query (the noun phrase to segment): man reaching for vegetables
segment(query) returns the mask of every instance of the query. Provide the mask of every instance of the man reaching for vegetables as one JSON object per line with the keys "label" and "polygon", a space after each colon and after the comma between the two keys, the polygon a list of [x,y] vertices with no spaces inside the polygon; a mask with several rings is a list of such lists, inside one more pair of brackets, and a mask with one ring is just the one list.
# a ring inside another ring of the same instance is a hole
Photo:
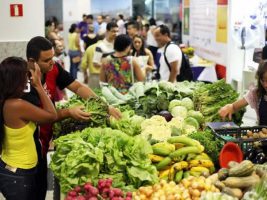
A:
{"label": "man reaching for vegetables", "polygon": [[[54,50],[52,45],[50,41],[43,37],[39,36],[33,38],[28,42],[27,46],[26,55],[29,62],[36,62],[39,66],[42,73],[42,82],[51,100],[54,101],[56,91],[56,87],[62,89],[67,88],[79,96],[86,99],[96,95],[90,88],[82,84],[76,80],[72,78],[70,74],[62,68],[59,64],[54,62],[52,59],[54,55]],[[40,133],[36,132],[35,135],[35,141],[38,154],[38,162],[36,180],[38,196],[37,199],[41,200],[45,199],[47,187],[47,160],[46,155],[49,147],[49,143],[52,137],[52,124],[47,124],[47,125],[40,127]],[[71,108],[67,109],[63,109],[57,110],[57,120],[61,120],[70,117],[79,120],[88,120],[90,117],[90,113],[84,112],[81,106]],[[23,99],[28,101],[37,106],[41,106],[39,98],[37,93],[35,89],[31,86],[30,92],[24,94]],[[109,106],[109,114],[116,118],[120,118],[121,114],[119,110],[118,110],[113,107]],[[39,142],[40,139],[41,145]]]}

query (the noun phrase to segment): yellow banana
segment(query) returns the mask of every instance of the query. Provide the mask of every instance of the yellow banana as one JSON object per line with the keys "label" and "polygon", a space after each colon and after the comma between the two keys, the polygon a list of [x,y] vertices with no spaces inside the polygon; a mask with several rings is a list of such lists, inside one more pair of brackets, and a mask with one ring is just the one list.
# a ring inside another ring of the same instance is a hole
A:
{"label": "yellow banana", "polygon": [[152,162],[159,162],[163,160],[164,158],[164,157],[153,154],[149,154],[149,157]]}
{"label": "yellow banana", "polygon": [[170,173],[170,168],[168,168],[168,169],[160,171],[159,173],[159,177],[160,179],[164,179],[167,178],[168,180],[169,171]]}
{"label": "yellow banana", "polygon": [[173,181],[175,176],[175,171],[174,166],[173,164],[169,171],[168,178],[169,181]]}
{"label": "yellow banana", "polygon": [[205,167],[197,166],[199,167],[193,167],[189,170],[193,172],[198,172],[202,173],[205,172],[209,172],[209,169]]}
{"label": "yellow banana", "polygon": [[179,171],[184,169],[188,167],[188,162],[184,161],[180,161],[180,162],[174,164],[173,166],[175,170]]}
{"label": "yellow banana", "polygon": [[201,167],[204,167],[209,168],[214,166],[213,162],[209,160],[193,160],[189,161],[189,168],[194,167],[199,167],[197,166]]}
{"label": "yellow banana", "polygon": [[202,152],[202,153],[198,155],[193,159],[198,160],[212,160],[210,158],[206,153]]}
{"label": "yellow banana", "polygon": [[197,177],[201,176],[202,172],[190,171],[189,170],[189,175],[196,177]]}

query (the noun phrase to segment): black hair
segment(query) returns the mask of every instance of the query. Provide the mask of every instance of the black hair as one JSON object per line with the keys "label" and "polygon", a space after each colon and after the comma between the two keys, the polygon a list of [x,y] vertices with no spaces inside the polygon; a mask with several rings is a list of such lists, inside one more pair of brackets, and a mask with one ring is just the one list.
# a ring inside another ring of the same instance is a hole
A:
{"label": "black hair", "polygon": [[87,16],[88,15],[84,14],[83,13],[82,18],[87,17]]}
{"label": "black hair", "polygon": [[26,55],[27,59],[32,58],[36,61],[38,61],[40,56],[40,52],[43,51],[51,50],[53,46],[52,47],[52,43],[49,40],[44,37],[40,36],[37,36],[33,38],[28,42],[26,49]]}
{"label": "black hair", "polygon": [[162,24],[157,27],[160,29],[160,33],[163,35],[166,35],[166,33],[168,37],[171,37],[170,31],[168,27],[169,26],[167,26],[163,24]]}
{"label": "black hair", "polygon": [[132,20],[130,21],[126,24],[126,28],[129,26],[134,26],[132,27],[138,30],[139,30],[139,25],[136,21]]}
{"label": "black hair", "polygon": [[109,31],[113,28],[114,28],[118,27],[117,23],[113,22],[109,22],[106,27],[106,30]]}
{"label": "black hair", "polygon": [[53,26],[52,25],[54,22],[51,20],[46,20],[45,25],[45,27]]}
{"label": "black hair", "polygon": [[150,18],[149,20],[149,24],[150,26],[155,25],[156,27],[156,22],[154,18]]}
{"label": "black hair", "polygon": [[265,45],[262,50],[262,59],[265,60],[267,59],[267,45]]}
{"label": "black hair", "polygon": [[77,24],[73,23],[73,25],[72,23],[69,29],[69,33],[74,33],[77,27]]}
{"label": "black hair", "polygon": [[114,50],[120,52],[124,51],[124,50],[132,44],[132,40],[129,36],[125,34],[120,34],[122,35],[118,35],[115,40],[114,43]]}
{"label": "black hair", "polygon": [[267,60],[263,60],[259,65],[258,69],[256,73],[257,85],[257,92],[258,98],[261,98],[266,92],[266,91],[263,87],[261,82],[265,73],[267,73]]}
{"label": "black hair", "polygon": [[87,19],[89,19],[93,20],[94,18],[92,14],[88,14],[90,15],[87,15]]}
{"label": "black hair", "polygon": [[121,14],[118,15],[120,19],[124,19],[124,16]]}
{"label": "black hair", "polygon": [[23,58],[17,57],[9,57],[5,59],[0,63],[0,118],[0,147],[1,147],[4,137],[4,124],[3,107],[6,100],[12,98],[20,98],[23,94],[23,90],[25,89],[27,81],[27,74],[28,70],[27,63]]}
{"label": "black hair", "polygon": [[[137,53],[137,56],[146,55],[145,48],[145,42],[144,38],[140,35],[136,35],[133,37],[132,46],[132,54],[133,56]],[[141,39],[142,43],[142,45],[139,52],[138,53],[137,51],[134,47],[134,39],[137,38]]]}

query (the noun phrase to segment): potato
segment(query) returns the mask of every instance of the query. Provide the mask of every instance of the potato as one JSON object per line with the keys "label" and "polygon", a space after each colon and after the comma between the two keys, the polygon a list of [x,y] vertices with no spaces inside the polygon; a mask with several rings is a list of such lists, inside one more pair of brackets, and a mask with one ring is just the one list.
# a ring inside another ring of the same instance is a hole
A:
{"label": "potato", "polygon": [[249,137],[253,136],[253,132],[252,131],[248,131],[247,134],[248,138]]}
{"label": "potato", "polygon": [[255,132],[254,134],[253,132],[253,138],[256,138],[254,139],[259,138],[259,134]]}
{"label": "potato", "polygon": [[248,139],[248,137],[249,136],[246,135],[242,136],[242,139]]}
{"label": "potato", "polygon": [[262,132],[265,134],[267,134],[267,129],[266,128],[262,128]]}
{"label": "potato", "polygon": [[259,137],[261,138],[265,138],[266,136],[261,130],[259,133]]}

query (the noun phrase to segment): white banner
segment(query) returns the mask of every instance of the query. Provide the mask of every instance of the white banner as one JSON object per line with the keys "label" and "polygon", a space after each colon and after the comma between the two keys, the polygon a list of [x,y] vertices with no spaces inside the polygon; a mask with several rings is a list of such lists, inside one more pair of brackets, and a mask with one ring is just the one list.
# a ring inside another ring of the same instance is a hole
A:
{"label": "white banner", "polygon": [[226,66],[227,60],[227,11],[228,7],[227,2],[217,5],[217,0],[190,0],[190,27],[189,31],[190,39],[190,46],[193,46],[197,55],[204,58],[215,62],[222,65]]}

